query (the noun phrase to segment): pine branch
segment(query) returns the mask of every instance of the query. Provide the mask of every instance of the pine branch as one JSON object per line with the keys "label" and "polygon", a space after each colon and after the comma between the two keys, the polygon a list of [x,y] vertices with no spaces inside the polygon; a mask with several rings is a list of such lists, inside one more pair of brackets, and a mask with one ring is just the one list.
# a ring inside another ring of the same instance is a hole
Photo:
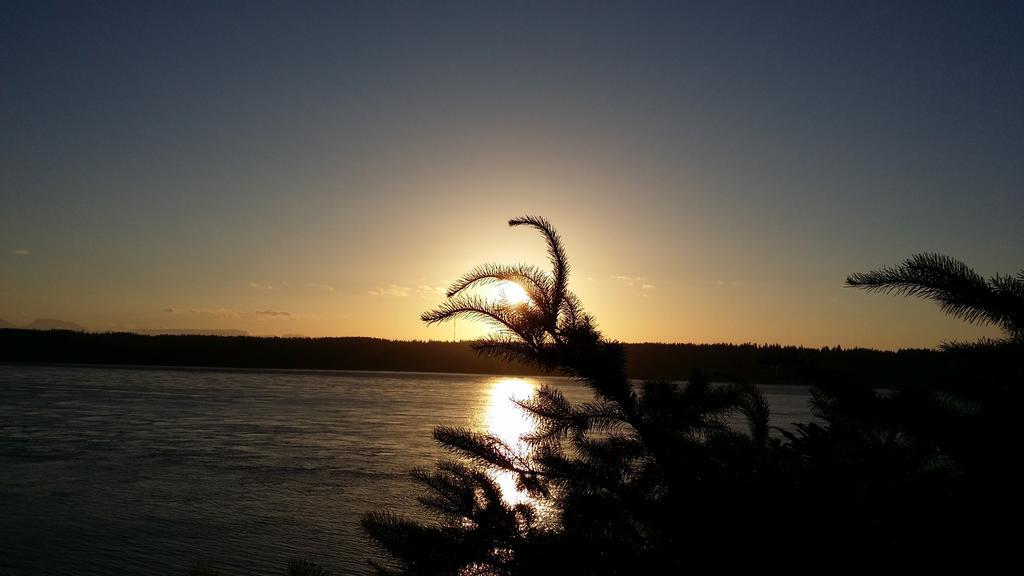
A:
{"label": "pine branch", "polygon": [[436,441],[446,448],[480,464],[494,466],[503,470],[516,471],[521,469],[516,465],[523,463],[522,459],[513,449],[500,439],[494,436],[480,433],[461,427],[442,426],[435,429],[433,435]]}
{"label": "pine branch", "polygon": [[429,325],[463,317],[473,319],[483,320],[502,330],[512,332],[524,340],[528,339],[527,333],[523,331],[522,313],[513,307],[493,303],[474,295],[460,295],[446,301],[433,311],[426,312],[421,315],[421,320]]}
{"label": "pine branch", "polygon": [[764,447],[768,438],[770,414],[770,408],[761,391],[758,387],[746,384],[730,384],[731,392],[739,397],[739,410],[745,417],[750,437],[757,447]]}
{"label": "pine branch", "polygon": [[452,284],[447,291],[447,297],[451,298],[466,290],[476,286],[498,283],[504,281],[512,282],[522,287],[533,302],[542,308],[547,307],[549,295],[553,281],[549,275],[535,267],[523,264],[508,265],[490,264],[484,264],[470,270]]}
{"label": "pine branch", "polygon": [[489,336],[479,339],[471,344],[472,349],[481,355],[487,357],[501,357],[508,361],[514,361],[529,365],[539,365],[547,368],[543,361],[543,353],[538,347],[517,337],[512,333],[504,333]]}
{"label": "pine branch", "polygon": [[544,218],[533,216],[525,216],[517,218],[510,219],[508,223],[510,227],[523,226],[530,226],[541,232],[546,239],[549,257],[552,267],[553,285],[549,304],[553,310],[560,310],[562,301],[567,291],[569,269],[568,260],[560,237],[551,224]]}
{"label": "pine branch", "polygon": [[1024,283],[1020,279],[1007,276],[997,276],[988,282],[962,262],[944,255],[927,253],[915,255],[896,267],[885,267],[876,271],[853,274],[847,278],[846,285],[876,292],[921,297],[936,301],[944,312],[971,323],[992,323],[1012,332],[1021,330],[1024,317]]}
{"label": "pine branch", "polygon": [[464,466],[449,460],[438,463],[438,472],[432,472],[422,469],[414,469],[410,474],[415,482],[424,486],[430,490],[430,494],[420,496],[418,500],[424,505],[449,522],[459,518],[472,518],[476,503],[476,496],[474,487],[470,481],[472,476],[471,471]]}

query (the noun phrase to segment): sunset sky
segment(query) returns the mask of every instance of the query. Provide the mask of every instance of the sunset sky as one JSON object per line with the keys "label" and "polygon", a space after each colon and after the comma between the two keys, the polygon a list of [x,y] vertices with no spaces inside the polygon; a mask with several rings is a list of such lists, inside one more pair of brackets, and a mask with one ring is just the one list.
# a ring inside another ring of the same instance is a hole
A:
{"label": "sunset sky", "polygon": [[239,329],[255,334],[440,339],[475,337],[482,329],[468,324],[424,327],[417,316],[442,301],[441,288],[471,266],[488,261],[546,263],[543,242],[533,231],[506,227],[508,217],[543,215],[563,234],[573,267],[572,285],[607,336],[624,341],[766,342],[896,348],[997,334],[947,318],[931,303],[844,289],[845,275],[896,263],[918,251],[940,252],[962,259],[985,276],[1024,269],[1024,2],[821,3],[289,2],[31,2],[5,2],[0,29],[0,318],[19,326],[41,316],[72,321],[96,330],[176,328]]}

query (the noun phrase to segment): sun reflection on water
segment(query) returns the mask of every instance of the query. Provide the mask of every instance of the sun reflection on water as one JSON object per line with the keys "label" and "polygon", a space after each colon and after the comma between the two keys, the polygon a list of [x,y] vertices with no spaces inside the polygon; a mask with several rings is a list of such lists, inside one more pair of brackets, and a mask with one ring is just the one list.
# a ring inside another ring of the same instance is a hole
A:
{"label": "sun reflection on water", "polygon": [[[530,447],[521,437],[535,431],[535,422],[513,401],[527,399],[533,395],[539,387],[536,383],[524,379],[514,378],[504,378],[494,382],[488,393],[486,404],[483,408],[482,424],[486,432],[500,439],[522,456],[530,456]],[[509,504],[530,503],[531,498],[526,492],[517,488],[515,475],[506,471],[490,471],[491,475],[501,488],[504,498]]]}

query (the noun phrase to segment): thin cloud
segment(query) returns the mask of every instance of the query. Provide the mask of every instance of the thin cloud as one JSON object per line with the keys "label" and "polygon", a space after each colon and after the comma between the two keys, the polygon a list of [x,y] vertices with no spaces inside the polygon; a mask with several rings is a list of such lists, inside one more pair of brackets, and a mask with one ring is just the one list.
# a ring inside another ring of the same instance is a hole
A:
{"label": "thin cloud", "polygon": [[273,285],[269,284],[263,284],[255,282],[249,282],[248,286],[251,288],[261,290],[272,290],[274,289]]}
{"label": "thin cloud", "polygon": [[389,284],[388,286],[375,288],[367,293],[374,296],[395,297],[407,297],[410,291],[409,287],[402,286],[394,284]]}
{"label": "thin cloud", "polygon": [[257,310],[255,314],[262,316],[279,317],[283,317],[292,318],[293,316],[290,312],[274,310],[270,309],[264,310]]}
{"label": "thin cloud", "polygon": [[305,285],[309,289],[318,291],[322,292],[331,293],[335,292],[335,288],[331,285],[320,283],[309,283]]}
{"label": "thin cloud", "polygon": [[242,315],[242,312],[236,310],[224,308],[204,308],[196,309],[189,309],[189,314],[200,316],[206,316],[220,318],[236,318]]}
{"label": "thin cloud", "polygon": [[24,249],[16,249],[10,251],[11,254],[17,256],[27,256],[31,254],[30,250]]}
{"label": "thin cloud", "polygon": [[442,296],[446,294],[446,290],[444,286],[417,285],[417,291],[421,297],[425,298],[425,297],[437,295],[442,295]]}
{"label": "thin cloud", "polygon": [[176,308],[172,307],[168,307],[162,310],[164,311],[164,312],[172,314],[178,314],[179,312]]}
{"label": "thin cloud", "polygon": [[642,290],[652,290],[656,288],[655,284],[650,283],[648,277],[617,275],[619,276],[613,276],[612,278],[621,282],[630,287],[636,287]]}

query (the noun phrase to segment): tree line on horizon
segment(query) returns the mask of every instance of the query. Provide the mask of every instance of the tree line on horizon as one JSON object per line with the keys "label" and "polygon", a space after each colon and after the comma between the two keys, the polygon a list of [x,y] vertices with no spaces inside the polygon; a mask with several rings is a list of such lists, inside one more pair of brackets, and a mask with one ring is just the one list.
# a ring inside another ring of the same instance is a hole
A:
{"label": "tree line on horizon", "polygon": [[[99,333],[0,329],[0,362],[246,368],[437,372],[549,376],[558,373],[540,366],[474,354],[471,342],[429,341],[400,341],[363,337],[284,338],[272,337],[192,335],[142,335],[131,333]],[[870,378],[884,387],[899,382],[949,378],[967,369],[956,356],[934,350],[908,349],[896,351],[833,347],[812,348],[773,344],[623,343],[628,378],[684,380],[698,367],[715,380],[740,380],[757,384],[809,385],[827,376],[841,381]]]}

